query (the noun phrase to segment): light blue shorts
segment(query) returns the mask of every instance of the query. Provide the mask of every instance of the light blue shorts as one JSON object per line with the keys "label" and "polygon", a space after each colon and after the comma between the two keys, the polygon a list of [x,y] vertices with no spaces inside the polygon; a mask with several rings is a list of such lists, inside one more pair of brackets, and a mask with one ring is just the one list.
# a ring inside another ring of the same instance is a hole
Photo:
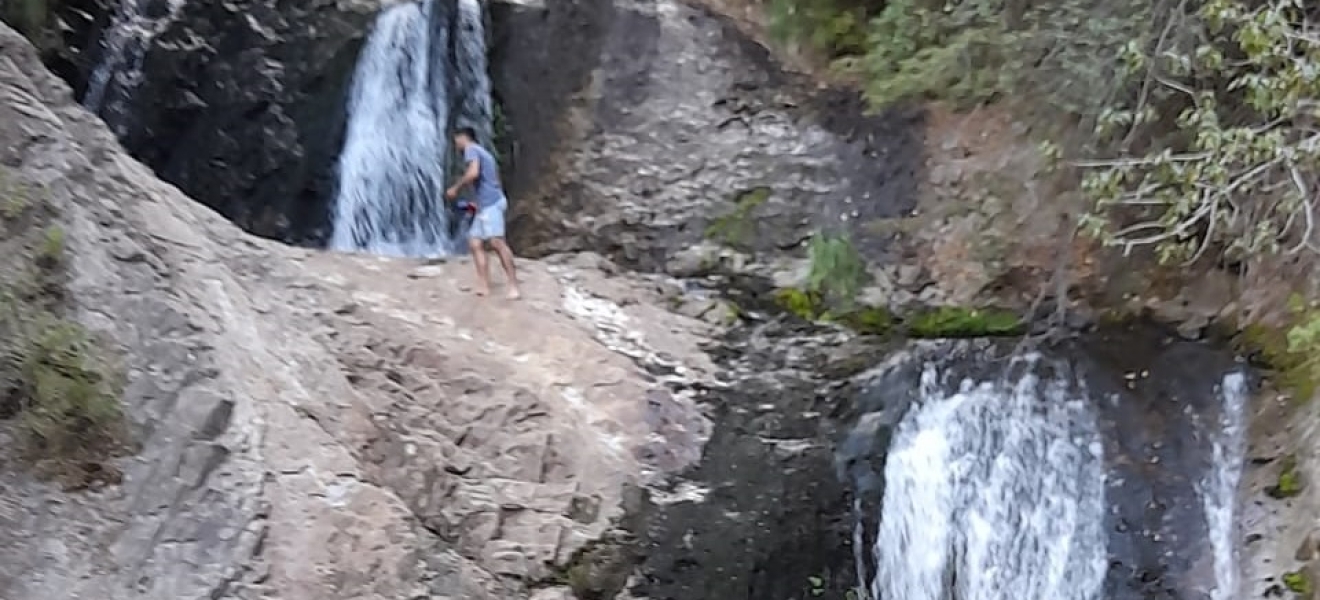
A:
{"label": "light blue shorts", "polygon": [[473,218],[468,234],[469,239],[486,240],[494,238],[503,238],[505,234],[505,212],[507,208],[507,198],[502,198],[498,203],[487,207],[479,208]]}

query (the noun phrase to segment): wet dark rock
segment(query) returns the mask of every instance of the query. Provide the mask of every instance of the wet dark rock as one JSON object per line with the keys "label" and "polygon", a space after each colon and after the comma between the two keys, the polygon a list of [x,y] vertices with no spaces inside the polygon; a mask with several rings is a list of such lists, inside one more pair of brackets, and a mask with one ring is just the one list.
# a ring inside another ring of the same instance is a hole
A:
{"label": "wet dark rock", "polygon": [[510,226],[522,249],[533,254],[589,247],[633,268],[660,270],[675,251],[706,239],[760,254],[792,253],[817,228],[849,230],[868,257],[881,252],[889,238],[864,227],[868,222],[905,213],[916,203],[916,179],[921,166],[920,113],[893,111],[870,117],[857,93],[818,88],[805,78],[785,72],[768,52],[725,19],[693,3],[616,0],[566,0],[535,5],[493,4],[496,36],[491,54],[495,88],[509,131],[507,176],[514,214]]}
{"label": "wet dark rock", "polygon": [[[346,93],[358,53],[377,11],[378,2],[292,3],[263,0],[232,2],[184,2],[172,18],[163,0],[147,1],[143,13],[168,23],[144,50],[140,83],[130,92],[112,83],[101,113],[128,151],[163,178],[253,233],[290,242],[318,243],[329,233],[329,200],[334,197],[334,166],[344,135]],[[62,54],[47,56],[47,63],[73,86],[76,95],[82,99],[96,65],[105,59],[105,33],[118,4],[104,0],[70,0],[60,15],[71,24]]]}
{"label": "wet dark rock", "polygon": [[[839,599],[858,582],[852,567],[852,523],[847,492],[833,474],[829,427],[819,415],[830,410],[834,399],[818,397],[810,383],[788,384],[784,380],[761,387],[745,381],[738,390],[718,395],[715,433],[707,445],[702,465],[675,484],[674,497],[697,488],[696,500],[661,499],[643,510],[643,555],[634,593],[656,600],[721,599],[787,600],[821,594]],[[759,410],[763,403],[773,408]]]}
{"label": "wet dark rock", "polygon": [[[796,330],[772,321],[740,329],[726,340],[727,351],[720,355],[735,383],[733,390],[708,394],[717,427],[699,466],[641,512],[643,555],[635,592],[655,599],[840,597],[875,574],[873,551],[884,489],[884,469],[891,433],[915,401],[923,361],[933,359],[946,366],[945,378],[985,380],[1000,377],[1017,341],[920,342],[902,349],[859,345],[818,330]],[[1105,329],[1041,349],[1048,356],[1065,359],[1067,372],[1084,378],[1100,425],[1109,488],[1106,492],[1110,560],[1104,595],[1114,600],[1201,599],[1214,580],[1204,510],[1197,488],[1211,464],[1211,437],[1222,408],[1216,388],[1222,374],[1239,367],[1230,353],[1181,339],[1174,331],[1143,323],[1130,329]],[[891,364],[884,370],[843,370],[852,379],[831,381],[823,368],[851,351],[872,367]],[[1041,362],[1045,374],[1056,367]]]}

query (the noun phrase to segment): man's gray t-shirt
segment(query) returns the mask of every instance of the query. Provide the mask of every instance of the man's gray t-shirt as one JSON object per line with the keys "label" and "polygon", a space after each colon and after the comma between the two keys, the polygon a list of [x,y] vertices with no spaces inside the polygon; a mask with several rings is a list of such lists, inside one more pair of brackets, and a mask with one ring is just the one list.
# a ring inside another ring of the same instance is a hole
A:
{"label": "man's gray t-shirt", "polygon": [[464,152],[464,168],[473,161],[478,161],[479,173],[477,180],[472,184],[475,194],[476,203],[480,209],[496,205],[505,198],[499,177],[499,171],[494,157],[484,148],[474,143],[467,146]]}

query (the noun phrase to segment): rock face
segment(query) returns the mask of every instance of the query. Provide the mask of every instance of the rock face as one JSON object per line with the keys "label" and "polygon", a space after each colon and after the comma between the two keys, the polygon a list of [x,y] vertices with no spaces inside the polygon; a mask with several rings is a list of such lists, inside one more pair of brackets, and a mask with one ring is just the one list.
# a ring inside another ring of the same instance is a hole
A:
{"label": "rock face", "polygon": [[[512,236],[528,254],[594,248],[631,267],[659,270],[670,252],[706,238],[745,251],[791,252],[816,229],[845,229],[873,257],[894,234],[874,229],[875,221],[903,215],[914,205],[922,157],[920,116],[899,111],[868,117],[857,93],[817,87],[809,78],[786,72],[766,49],[723,16],[699,4],[621,0],[570,0],[544,3],[489,2],[492,21],[491,69],[498,103],[497,128],[513,203]],[[321,244],[328,233],[335,161],[343,138],[345,93],[361,44],[381,3],[375,0],[309,4],[255,0],[233,3],[150,0],[133,16],[144,35],[120,41],[112,25],[137,4],[92,0],[70,0],[58,13],[69,26],[64,50],[47,57],[81,98],[106,75],[96,67],[116,60],[131,76],[109,82],[96,106],[132,155],[195,198],[258,235],[300,243]]]}
{"label": "rock face", "polygon": [[608,253],[631,267],[659,269],[670,252],[706,238],[751,251],[793,250],[817,228],[850,230],[864,250],[877,251],[888,236],[872,233],[864,224],[904,213],[916,200],[915,182],[921,163],[919,117],[897,112],[867,117],[856,94],[817,88],[806,79],[784,72],[767,52],[724,18],[701,6],[677,1],[571,0],[540,5],[493,4],[492,72],[508,133],[515,234],[524,247],[539,252],[587,247]]}
{"label": "rock face", "polygon": [[[152,168],[158,175],[247,229],[263,236],[297,242],[322,240],[328,232],[328,202],[334,195],[334,165],[342,143],[346,94],[359,49],[381,4],[374,0],[345,0],[329,3],[285,3],[266,0],[215,3],[168,0],[144,0],[138,13],[125,12],[131,2],[102,0],[100,6],[68,7],[61,15],[75,26],[68,42],[79,59],[52,61],[81,99],[106,74],[97,70],[112,63],[117,76],[106,81],[102,98],[95,107],[131,154]],[[116,21],[133,21],[139,33],[127,36],[114,29]]]}
{"label": "rock face", "polygon": [[60,212],[71,260],[69,285],[78,320],[121,345],[129,361],[125,404],[142,452],[119,462],[123,484],[76,495],[35,479],[8,453],[0,461],[0,596],[9,600],[47,598],[148,599],[277,597],[291,600],[526,597],[537,586],[552,596],[576,550],[610,531],[624,510],[625,489],[694,463],[709,425],[693,408],[687,386],[708,379],[710,365],[695,347],[700,325],[651,307],[652,287],[603,277],[590,256],[555,265],[525,262],[525,303],[480,302],[461,290],[469,265],[431,265],[313,253],[255,239],[189,199],[122,152],[102,123],[74,103],[70,89],[43,68],[33,48],[10,28],[0,28],[0,164],[19,182],[41,188]]}

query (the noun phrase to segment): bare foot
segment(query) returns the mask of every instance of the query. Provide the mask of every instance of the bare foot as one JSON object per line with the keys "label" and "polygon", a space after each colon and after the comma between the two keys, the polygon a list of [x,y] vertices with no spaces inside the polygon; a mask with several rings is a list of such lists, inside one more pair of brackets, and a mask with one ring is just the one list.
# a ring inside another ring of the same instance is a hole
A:
{"label": "bare foot", "polygon": [[521,298],[520,290],[516,287],[509,287],[506,295],[507,299],[512,300],[517,300]]}
{"label": "bare foot", "polygon": [[482,286],[478,286],[474,291],[475,295],[479,297],[484,297],[489,295],[489,288]]}

